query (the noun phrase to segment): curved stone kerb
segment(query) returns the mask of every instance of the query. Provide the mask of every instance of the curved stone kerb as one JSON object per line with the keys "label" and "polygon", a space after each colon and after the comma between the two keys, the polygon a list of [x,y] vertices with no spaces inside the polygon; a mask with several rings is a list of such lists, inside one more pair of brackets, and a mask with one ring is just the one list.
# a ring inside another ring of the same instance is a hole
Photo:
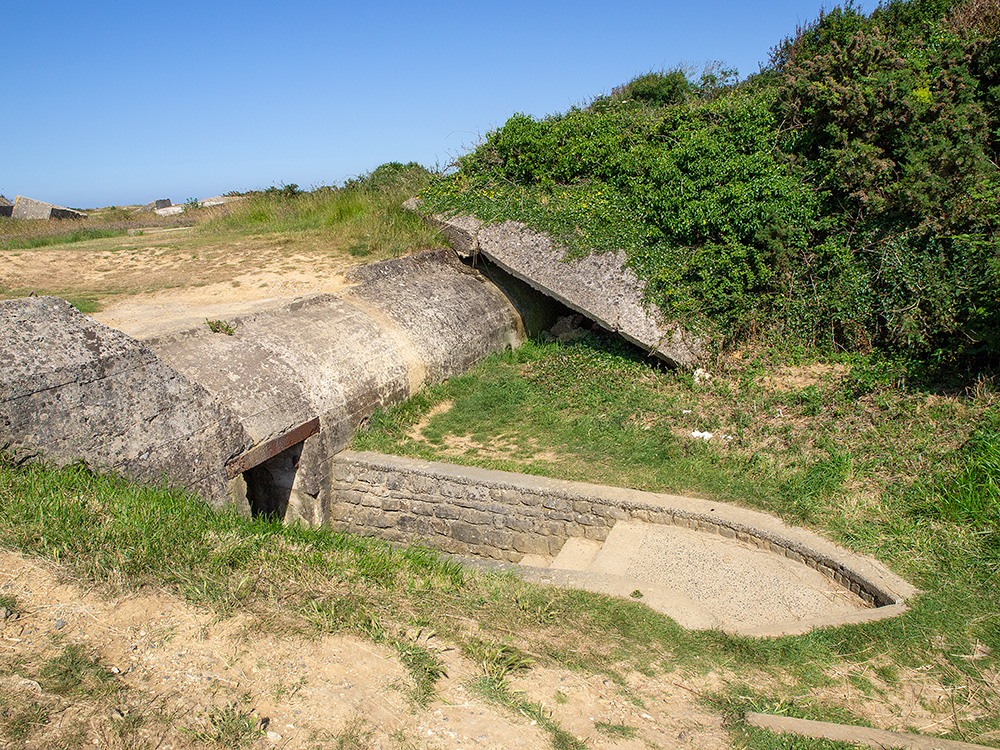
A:
{"label": "curved stone kerb", "polygon": [[[812,531],[790,526],[768,514],[714,501],[382,455],[344,451],[335,457],[333,501],[366,507],[372,523],[385,530],[385,515],[378,510],[395,509],[394,502],[425,507],[438,523],[422,525],[417,517],[413,530],[435,544],[434,533],[463,543],[466,547],[444,544],[446,551],[466,551],[514,563],[527,553],[546,554],[545,546],[529,536],[549,534],[562,537],[583,536],[601,541],[617,520],[631,520],[680,526],[746,543],[811,568],[856,594],[872,608],[862,619],[871,620],[900,613],[918,590],[877,560],[846,549]],[[453,522],[442,521],[442,505],[458,507]],[[358,526],[358,517],[345,510],[343,518]],[[521,515],[515,524],[507,517]]]}

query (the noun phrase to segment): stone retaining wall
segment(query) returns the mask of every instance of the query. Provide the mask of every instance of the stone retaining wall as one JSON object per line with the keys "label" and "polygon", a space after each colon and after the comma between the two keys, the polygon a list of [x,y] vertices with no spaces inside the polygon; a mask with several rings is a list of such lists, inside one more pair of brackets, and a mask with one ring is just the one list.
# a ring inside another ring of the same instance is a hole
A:
{"label": "stone retaining wall", "polygon": [[373,533],[396,542],[420,541],[443,551],[518,563],[525,554],[555,556],[570,536],[604,540],[617,520],[631,520],[676,525],[740,541],[809,566],[854,592],[873,607],[902,603],[916,592],[914,588],[875,560],[845,550],[814,533],[787,526],[771,516],[730,505],[696,499],[373,454],[345,451],[336,456],[327,516],[332,526],[357,533]]}

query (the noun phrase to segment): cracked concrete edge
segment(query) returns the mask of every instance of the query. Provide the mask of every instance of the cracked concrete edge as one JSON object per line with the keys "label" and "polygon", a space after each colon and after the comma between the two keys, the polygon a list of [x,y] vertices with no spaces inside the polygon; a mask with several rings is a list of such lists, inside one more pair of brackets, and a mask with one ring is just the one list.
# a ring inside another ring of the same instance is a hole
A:
{"label": "cracked concrete edge", "polygon": [[704,337],[694,335],[676,322],[662,319],[656,309],[651,309],[644,299],[644,284],[627,265],[624,251],[594,253],[567,263],[565,249],[552,242],[548,236],[516,221],[488,224],[470,215],[427,214],[422,211],[420,199],[412,198],[403,203],[404,208],[421,216],[426,223],[440,231],[459,256],[473,261],[481,255],[510,275],[615,333],[652,355],[675,367],[693,369],[707,354],[709,344]]}
{"label": "cracked concrete edge", "polygon": [[988,746],[921,735],[897,733],[878,729],[810,720],[767,714],[748,712],[744,719],[752,726],[780,733],[792,733],[816,739],[825,739],[864,745],[875,748],[903,748],[909,750],[996,750]]}
{"label": "cracked concrete edge", "polygon": [[[617,508],[627,513],[631,520],[677,525],[746,543],[816,569],[839,584],[859,594],[873,605],[855,617],[834,616],[809,621],[807,629],[878,620],[898,615],[907,610],[906,602],[920,591],[874,558],[847,550],[815,532],[788,525],[772,515],[730,504],[702,499],[571,481],[365,452],[343,451],[336,459],[359,467],[391,468],[402,473],[422,475],[436,480],[457,481],[489,488],[508,488],[572,500],[583,500]],[[774,633],[761,628],[760,636],[792,634],[779,622]]]}

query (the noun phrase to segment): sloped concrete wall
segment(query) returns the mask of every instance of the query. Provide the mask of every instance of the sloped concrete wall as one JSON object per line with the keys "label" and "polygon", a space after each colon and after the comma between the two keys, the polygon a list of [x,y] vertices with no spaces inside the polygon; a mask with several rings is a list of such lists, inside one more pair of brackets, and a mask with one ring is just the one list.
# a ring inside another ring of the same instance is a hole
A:
{"label": "sloped concrete wall", "polygon": [[78,211],[21,196],[16,196],[11,216],[16,219],[34,219],[38,220],[59,219],[81,219],[86,218],[86,214]]}
{"label": "sloped concrete wall", "polygon": [[0,446],[22,448],[58,465],[81,459],[96,467],[109,468],[144,482],[166,481],[197,491],[217,505],[225,503],[228,481],[223,467],[227,460],[249,447],[250,437],[233,413],[207,391],[159,360],[150,348],[120,332],[101,325],[57,297],[0,300]]}
{"label": "sloped concrete wall", "polygon": [[[707,353],[707,342],[701,337],[693,335],[675,322],[664,320],[645,303],[644,284],[628,266],[625,253],[621,251],[594,253],[582,258],[568,258],[566,249],[554,244],[548,236],[513,220],[491,225],[467,215],[453,216],[431,215],[424,218],[442,232],[459,255],[472,259],[483,257],[543,294],[549,296],[673,366],[692,369]],[[420,202],[413,198],[404,204],[409,210],[420,212]]]}

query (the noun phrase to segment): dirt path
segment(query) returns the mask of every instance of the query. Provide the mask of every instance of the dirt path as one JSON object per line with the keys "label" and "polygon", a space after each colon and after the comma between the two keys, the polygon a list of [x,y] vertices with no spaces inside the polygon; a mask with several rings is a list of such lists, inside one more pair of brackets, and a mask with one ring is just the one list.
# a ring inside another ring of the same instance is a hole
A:
{"label": "dirt path", "polygon": [[[307,748],[332,746],[358,748],[520,748],[538,750],[551,747],[549,736],[533,722],[486,701],[469,687],[479,668],[454,650],[440,651],[448,672],[427,708],[416,707],[408,697],[409,677],[391,650],[350,637],[330,635],[314,639],[258,632],[240,617],[220,621],[164,592],[151,590],[107,600],[62,577],[55,567],[0,549],[0,595],[16,597],[18,615],[3,622],[0,661],[0,747],[47,747],[56,745],[133,748],[176,748],[234,744],[233,735],[223,734],[240,719],[266,723],[264,736],[246,742],[247,747]],[[692,693],[678,684],[686,678],[672,673],[655,678],[632,675],[627,693],[600,676],[537,667],[512,681],[514,689],[544,706],[564,729],[596,750],[727,748],[729,741],[719,718],[695,704]],[[59,663],[70,646],[83,646],[107,680],[60,695],[51,665]],[[40,707],[22,738],[18,734],[18,717],[31,715],[32,706]]]}

